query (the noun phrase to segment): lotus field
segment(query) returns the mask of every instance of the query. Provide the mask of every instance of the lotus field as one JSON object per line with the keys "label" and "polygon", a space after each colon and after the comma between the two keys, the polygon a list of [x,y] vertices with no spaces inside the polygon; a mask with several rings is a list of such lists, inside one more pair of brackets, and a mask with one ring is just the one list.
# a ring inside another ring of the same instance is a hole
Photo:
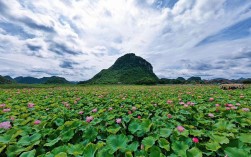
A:
{"label": "lotus field", "polygon": [[129,157],[133,156],[150,157],[169,156],[194,157],[209,156],[246,157],[251,156],[251,91],[250,87],[243,90],[222,90],[217,86],[182,85],[164,86],[124,86],[78,86],[41,88],[5,89],[0,89],[0,157],[15,157],[13,156],[30,157],[36,156],[45,157],[63,157],[67,156],[100,157],[124,156]]}

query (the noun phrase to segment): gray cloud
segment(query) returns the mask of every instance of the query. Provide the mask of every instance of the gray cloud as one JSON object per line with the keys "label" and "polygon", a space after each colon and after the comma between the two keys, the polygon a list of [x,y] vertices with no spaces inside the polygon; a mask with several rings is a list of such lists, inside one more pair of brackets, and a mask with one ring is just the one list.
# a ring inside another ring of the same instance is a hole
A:
{"label": "gray cloud", "polygon": [[52,43],[50,46],[49,50],[54,52],[59,55],[69,54],[74,55],[78,55],[82,53],[79,51],[75,51],[72,49],[67,47],[66,45],[57,43]]}
{"label": "gray cloud", "polygon": [[73,69],[73,65],[78,65],[78,63],[73,61],[66,61],[68,60],[64,61],[60,64],[61,69],[62,68]]}
{"label": "gray cloud", "polygon": [[27,47],[32,51],[38,51],[43,47],[39,46],[33,45],[27,44]]}

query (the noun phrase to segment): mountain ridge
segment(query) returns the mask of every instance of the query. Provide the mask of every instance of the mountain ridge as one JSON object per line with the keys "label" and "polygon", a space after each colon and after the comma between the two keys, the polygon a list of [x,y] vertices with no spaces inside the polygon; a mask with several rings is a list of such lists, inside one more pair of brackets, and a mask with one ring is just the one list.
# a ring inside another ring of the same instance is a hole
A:
{"label": "mountain ridge", "polygon": [[120,57],[116,60],[112,66],[107,69],[103,69],[92,78],[89,80],[80,82],[80,84],[88,83],[89,84],[153,84],[157,82],[158,78],[155,74],[154,74],[152,65],[147,61],[141,57],[137,56],[133,53],[129,53]]}

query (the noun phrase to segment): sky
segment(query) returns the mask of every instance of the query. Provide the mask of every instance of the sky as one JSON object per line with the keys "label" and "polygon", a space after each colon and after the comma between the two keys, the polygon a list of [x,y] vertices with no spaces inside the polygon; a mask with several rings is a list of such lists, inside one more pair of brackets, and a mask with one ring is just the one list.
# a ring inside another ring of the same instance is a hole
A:
{"label": "sky", "polygon": [[108,68],[115,62],[117,58],[127,53],[133,53],[144,58],[152,64],[154,72],[159,78],[169,78],[199,76],[204,79],[219,78],[229,78],[251,77],[251,0],[0,0],[0,75],[10,75],[11,77],[24,76],[42,77],[49,76],[60,76],[72,81],[80,81],[90,79],[101,70]]}

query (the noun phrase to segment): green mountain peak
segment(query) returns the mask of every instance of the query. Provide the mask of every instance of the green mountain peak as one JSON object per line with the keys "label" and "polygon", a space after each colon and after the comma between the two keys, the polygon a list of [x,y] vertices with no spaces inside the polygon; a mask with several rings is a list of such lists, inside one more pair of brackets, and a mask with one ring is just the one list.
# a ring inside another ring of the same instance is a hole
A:
{"label": "green mountain peak", "polygon": [[152,65],[149,62],[142,58],[132,53],[128,53],[123,56],[118,58],[115,62],[110,68],[102,70],[91,79],[87,81],[83,82],[85,83],[98,84],[115,84],[119,83],[128,84],[150,84],[155,83],[158,79],[156,75],[154,74]]}

